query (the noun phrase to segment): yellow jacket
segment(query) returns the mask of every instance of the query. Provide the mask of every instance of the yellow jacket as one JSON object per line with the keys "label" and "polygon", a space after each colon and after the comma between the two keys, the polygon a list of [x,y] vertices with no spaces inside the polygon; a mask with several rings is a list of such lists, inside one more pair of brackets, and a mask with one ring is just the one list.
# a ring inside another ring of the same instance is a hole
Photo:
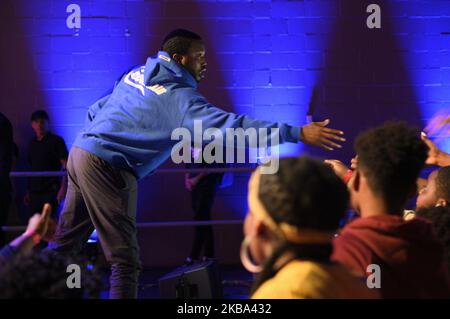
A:
{"label": "yellow jacket", "polygon": [[337,264],[328,264],[306,261],[295,260],[290,262],[286,265],[272,278],[263,283],[252,296],[252,299],[285,299],[310,298],[317,299],[330,298],[334,299],[345,298],[362,298],[366,299],[371,298],[379,298],[379,293],[376,288],[372,289],[367,288],[365,278],[357,277],[351,273],[342,266]]}

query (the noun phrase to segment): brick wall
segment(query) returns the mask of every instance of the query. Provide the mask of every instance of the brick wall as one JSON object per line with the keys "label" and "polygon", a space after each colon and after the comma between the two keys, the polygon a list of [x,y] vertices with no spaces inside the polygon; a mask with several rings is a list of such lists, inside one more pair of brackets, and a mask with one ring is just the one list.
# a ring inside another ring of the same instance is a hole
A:
{"label": "brick wall", "polygon": [[[199,88],[212,102],[227,110],[247,114],[264,119],[282,121],[297,125],[303,124],[313,90],[318,94],[314,116],[317,120],[332,118],[332,126],[346,130],[348,141],[343,149],[332,154],[307,147],[303,150],[312,155],[337,158],[348,161],[352,155],[353,138],[361,131],[390,119],[402,119],[420,127],[437,111],[448,107],[450,98],[450,1],[444,1],[203,1],[124,1],[3,0],[0,5],[1,77],[0,81],[1,109],[12,121],[22,154],[18,169],[26,169],[26,145],[32,133],[28,123],[31,112],[40,108],[46,109],[51,117],[51,129],[64,137],[69,147],[83,122],[87,107],[108,90],[120,74],[131,66],[141,63],[158,48],[162,37],[172,29],[180,27],[191,29],[204,37],[208,52],[208,75]],[[191,219],[189,194],[183,189],[183,177],[155,175],[140,181],[139,221]],[[190,229],[170,228],[157,230],[147,229],[139,232],[145,266],[175,264],[188,254],[192,233]],[[247,175],[236,175],[234,186],[220,191],[214,210],[214,217],[219,219],[244,217]],[[241,230],[240,226],[221,226],[216,229],[218,257],[228,263],[237,262]],[[366,6],[375,2],[381,6],[381,29],[368,29],[366,25]],[[81,6],[81,29],[73,30],[66,27],[66,8],[71,2]],[[300,146],[284,148],[285,154],[300,153]],[[18,195],[22,196],[23,182],[17,181]],[[24,209],[18,201],[19,211]]]}

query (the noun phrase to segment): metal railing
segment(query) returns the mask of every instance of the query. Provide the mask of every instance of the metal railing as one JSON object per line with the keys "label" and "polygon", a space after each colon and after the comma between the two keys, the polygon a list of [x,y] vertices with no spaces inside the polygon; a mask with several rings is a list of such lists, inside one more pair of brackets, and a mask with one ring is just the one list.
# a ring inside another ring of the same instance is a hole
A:
{"label": "metal railing", "polygon": [[[181,221],[159,222],[146,222],[136,223],[137,228],[171,227],[194,226],[209,226],[242,224],[244,220],[215,220],[213,221]],[[194,169],[156,169],[153,174],[174,174],[197,173],[205,172],[210,173],[221,173],[232,172],[236,173],[247,172],[251,172],[255,169],[252,167],[237,167],[233,168],[210,168],[202,169],[204,168]],[[23,177],[58,177],[66,175],[66,172],[62,171],[15,171],[10,173],[10,177],[16,178]],[[27,226],[2,226],[2,230],[8,232],[21,232],[25,230]]]}
{"label": "metal railing", "polygon": [[[200,169],[202,168],[196,169],[158,169],[154,171],[152,175],[155,174],[172,174],[199,173],[203,172],[212,173],[220,173],[233,172],[237,173],[242,172],[251,172],[255,169],[252,167],[243,167],[239,168],[216,168]],[[10,173],[10,177],[54,177],[63,176],[67,174],[63,171],[41,171],[37,172],[33,171],[15,171]]]}
{"label": "metal railing", "polygon": [[[146,228],[167,227],[171,227],[194,226],[206,226],[229,225],[234,225],[243,224],[243,220],[215,220],[213,221],[185,221],[163,222],[148,222],[136,223],[137,228]],[[1,230],[8,232],[22,232],[26,230],[26,226],[3,226]]]}

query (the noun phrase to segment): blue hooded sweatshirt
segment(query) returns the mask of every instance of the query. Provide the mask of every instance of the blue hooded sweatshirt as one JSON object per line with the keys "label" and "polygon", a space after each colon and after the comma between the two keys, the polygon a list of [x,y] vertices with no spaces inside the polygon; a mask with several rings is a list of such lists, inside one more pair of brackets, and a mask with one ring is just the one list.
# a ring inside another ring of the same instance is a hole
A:
{"label": "blue hooded sweatshirt", "polygon": [[[240,115],[226,112],[210,104],[197,90],[197,83],[193,76],[181,65],[171,59],[166,52],[160,51],[157,55],[147,59],[146,64],[135,68],[122,77],[111,93],[97,101],[89,108],[84,128],[79,133],[74,142],[75,146],[85,150],[99,157],[117,168],[130,171],[139,179],[150,173],[170,157],[172,147],[180,142],[171,139],[172,131],[177,128],[187,128],[194,137],[194,120],[202,120],[202,129],[216,128],[223,132],[228,128],[241,128],[245,130],[249,128],[279,128],[279,143],[289,142],[297,143],[300,135],[300,128],[285,124],[256,120],[244,115]],[[269,133],[269,144],[271,137]]]}

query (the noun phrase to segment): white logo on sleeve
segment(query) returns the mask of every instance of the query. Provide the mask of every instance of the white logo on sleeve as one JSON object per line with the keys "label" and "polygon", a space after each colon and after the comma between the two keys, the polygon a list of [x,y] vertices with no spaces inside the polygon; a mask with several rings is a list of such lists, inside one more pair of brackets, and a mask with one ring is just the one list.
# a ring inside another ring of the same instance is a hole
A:
{"label": "white logo on sleeve", "polygon": [[158,56],[159,58],[166,61],[166,62],[170,62],[172,60],[170,58],[161,54],[161,55]]}
{"label": "white logo on sleeve", "polygon": [[167,90],[162,86],[157,84],[152,86],[146,86],[144,83],[144,75],[145,67],[142,67],[138,70],[134,70],[127,74],[124,80],[125,83],[140,90],[141,93],[144,97],[145,95],[146,90],[149,90],[158,95],[160,95],[167,92]]}

